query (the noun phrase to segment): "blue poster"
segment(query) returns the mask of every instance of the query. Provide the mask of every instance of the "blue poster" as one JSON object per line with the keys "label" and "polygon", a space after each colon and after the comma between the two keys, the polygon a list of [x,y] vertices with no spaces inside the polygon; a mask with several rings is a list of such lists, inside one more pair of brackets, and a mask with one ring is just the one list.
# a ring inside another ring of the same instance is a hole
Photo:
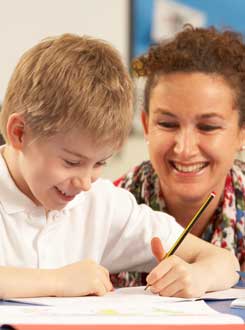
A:
{"label": "blue poster", "polygon": [[132,0],[132,25],[131,56],[134,57],[145,52],[150,45],[158,41],[158,40],[170,37],[175,33],[181,30],[186,23],[190,23],[194,26],[201,26],[205,27],[213,25],[220,29],[225,29],[229,28],[242,33],[245,34],[245,0]]}

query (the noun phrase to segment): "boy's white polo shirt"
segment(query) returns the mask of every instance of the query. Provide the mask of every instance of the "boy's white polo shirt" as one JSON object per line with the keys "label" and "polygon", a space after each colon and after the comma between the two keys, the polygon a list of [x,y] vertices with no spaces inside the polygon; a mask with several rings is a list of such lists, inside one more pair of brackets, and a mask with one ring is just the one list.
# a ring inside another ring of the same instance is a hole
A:
{"label": "boy's white polo shirt", "polygon": [[124,189],[117,188],[109,181],[100,179],[93,183],[91,190],[87,192],[82,192],[61,211],[50,211],[46,217],[44,208],[36,205],[17,188],[10,175],[3,157],[0,154],[0,266],[28,267],[33,268],[55,268],[89,258],[106,267],[111,272],[116,272],[124,270],[150,271],[156,262],[151,252],[150,243],[152,237],[157,236],[161,238],[165,251],[171,247],[181,233],[183,229],[172,217],[161,212],[155,212],[145,205],[137,205],[133,195]]}

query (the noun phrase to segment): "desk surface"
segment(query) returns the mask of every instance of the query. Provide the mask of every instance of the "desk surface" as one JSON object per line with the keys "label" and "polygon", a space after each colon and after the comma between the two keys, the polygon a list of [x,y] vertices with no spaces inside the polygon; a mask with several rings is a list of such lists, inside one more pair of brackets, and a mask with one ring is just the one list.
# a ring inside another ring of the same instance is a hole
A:
{"label": "desk surface", "polygon": [[[113,325],[39,325],[35,324],[31,325],[30,324],[26,325],[23,324],[19,325],[13,325],[15,330],[86,330],[148,330],[231,330],[245,330],[245,325],[225,325],[227,324],[221,325],[153,325],[121,325],[117,324]],[[222,301],[211,301],[207,302],[209,306],[218,311],[224,313],[228,313],[242,317],[245,322],[245,309],[235,309],[230,307],[231,300],[224,300]]]}
{"label": "desk surface", "polygon": [[[213,301],[209,300],[211,301],[206,301],[206,304],[207,302],[209,306],[217,311],[222,313],[226,313],[236,315],[240,317],[244,320],[244,324],[245,322],[245,308],[230,308],[230,305],[232,300]],[[235,287],[239,288],[243,288],[245,293],[245,283],[244,279],[238,282]]]}
{"label": "desk surface", "polygon": [[230,308],[230,305],[232,300],[223,300],[221,301],[207,301],[206,303],[212,308],[219,312],[224,313],[236,315],[242,318],[244,318],[243,319],[245,323],[245,308]]}
{"label": "desk surface", "polygon": [[[233,300],[209,300],[211,301],[206,301],[206,302],[210,307],[219,312],[224,313],[235,315],[241,317],[244,321],[245,324],[245,308],[231,308],[230,305],[232,301]],[[6,304],[15,305],[19,305],[19,303],[12,303],[1,301],[0,302],[0,306],[1,304],[8,305]],[[1,330],[1,327],[0,329]]]}
{"label": "desk surface", "polygon": [[[245,325],[226,325],[228,324],[220,325],[163,325],[155,325],[157,324],[149,325],[121,325],[117,324],[113,325],[54,325],[39,325],[35,324],[31,325],[30,324],[26,325],[23,324],[19,325],[14,325],[13,329],[22,330],[86,330],[119,330],[175,330],[231,330],[245,330]],[[215,301],[209,300],[211,301],[206,301],[209,306],[219,312],[224,313],[232,314],[241,317],[245,321],[245,308],[237,309],[239,308],[230,308],[231,300],[227,300]],[[238,284],[239,287],[244,286],[244,282],[242,286]],[[5,302],[0,302],[2,304]]]}
{"label": "desk surface", "polygon": [[236,330],[245,330],[245,325],[120,325],[115,325],[17,325],[12,329],[21,330],[86,330],[142,330],[231,330],[229,329]]}

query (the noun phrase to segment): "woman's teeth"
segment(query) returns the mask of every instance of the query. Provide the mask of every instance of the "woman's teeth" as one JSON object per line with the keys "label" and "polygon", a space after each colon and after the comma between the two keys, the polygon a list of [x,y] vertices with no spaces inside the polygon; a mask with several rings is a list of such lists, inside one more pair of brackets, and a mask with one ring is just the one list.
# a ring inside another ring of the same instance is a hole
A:
{"label": "woman's teeth", "polygon": [[190,165],[184,165],[178,164],[174,162],[173,161],[173,166],[177,171],[185,173],[199,172],[201,170],[208,164],[206,163],[201,163]]}

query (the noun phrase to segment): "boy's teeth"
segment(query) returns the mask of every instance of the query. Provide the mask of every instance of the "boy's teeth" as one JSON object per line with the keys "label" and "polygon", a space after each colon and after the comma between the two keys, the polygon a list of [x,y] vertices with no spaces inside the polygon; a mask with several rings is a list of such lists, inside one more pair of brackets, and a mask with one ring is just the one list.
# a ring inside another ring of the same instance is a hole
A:
{"label": "boy's teeth", "polygon": [[69,196],[70,198],[70,195],[61,190],[60,191],[63,195],[68,197]]}
{"label": "boy's teeth", "polygon": [[67,197],[74,197],[74,194],[71,194],[67,193],[59,188],[57,187],[55,188],[63,195]]}
{"label": "boy's teeth", "polygon": [[187,166],[186,165],[182,165],[175,163],[174,162],[174,166],[178,171],[183,172],[189,173],[192,172],[197,172],[201,170],[203,167],[204,169],[205,164],[203,163],[196,164]]}

